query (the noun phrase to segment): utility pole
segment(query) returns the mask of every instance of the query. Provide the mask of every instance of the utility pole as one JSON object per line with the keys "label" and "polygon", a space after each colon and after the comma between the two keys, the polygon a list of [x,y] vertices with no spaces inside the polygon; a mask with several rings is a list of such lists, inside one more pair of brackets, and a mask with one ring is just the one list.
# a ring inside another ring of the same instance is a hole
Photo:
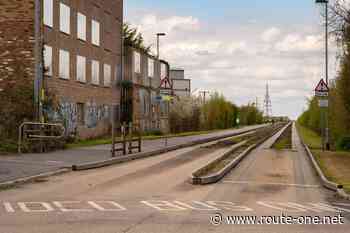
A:
{"label": "utility pole", "polygon": [[210,93],[209,91],[201,91],[199,92],[202,96],[203,94],[203,104],[207,103],[206,102],[206,95]]}
{"label": "utility pole", "polygon": [[[328,68],[329,64],[328,54],[328,0],[327,0],[325,4],[325,15],[326,19],[325,30],[325,53],[326,79],[326,83],[328,87],[329,85],[329,72]],[[325,119],[325,127],[326,133],[325,131],[326,137],[325,142],[327,151],[328,150],[330,150],[329,130],[329,124],[328,119],[329,111],[328,113],[329,105],[327,109],[326,108]],[[328,100],[329,102],[329,99]]]}
{"label": "utility pole", "polygon": [[43,57],[42,28],[42,1],[40,0],[35,0],[35,74],[34,91],[35,113],[35,118],[37,122],[43,122],[43,116],[42,101],[43,89],[42,91],[43,85]]}
{"label": "utility pole", "polygon": [[266,85],[266,92],[264,102],[264,113],[266,118],[269,119],[272,115],[272,103],[270,97],[269,91],[269,87],[267,83]]}
{"label": "utility pole", "polygon": [[162,36],[166,36],[166,34],[164,33],[158,33],[156,34],[157,38],[157,58],[159,63],[160,53],[160,37]]}
{"label": "utility pole", "polygon": [[[328,53],[328,5],[329,1],[327,0],[316,0],[316,3],[324,4],[325,8],[325,69],[326,85],[329,86],[329,72],[328,68],[329,64]],[[323,137],[324,135],[323,149],[325,146],[328,151],[330,148],[330,143],[329,134],[330,136],[329,127],[328,117],[329,111],[328,113],[329,106],[329,102],[327,109],[324,110],[324,116],[321,118],[324,118],[324,132],[325,130]],[[329,101],[329,99],[327,99],[328,103]]]}

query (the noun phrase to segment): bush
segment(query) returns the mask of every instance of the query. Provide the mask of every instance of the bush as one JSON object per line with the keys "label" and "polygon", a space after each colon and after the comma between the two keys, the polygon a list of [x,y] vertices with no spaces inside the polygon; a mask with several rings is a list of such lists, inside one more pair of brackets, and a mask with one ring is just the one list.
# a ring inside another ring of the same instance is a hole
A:
{"label": "bush", "polygon": [[150,130],[145,132],[144,131],[143,136],[162,136],[163,134],[164,133],[160,130]]}
{"label": "bush", "polygon": [[340,138],[337,142],[337,149],[339,150],[343,150],[350,151],[350,135],[346,136],[344,136]]}

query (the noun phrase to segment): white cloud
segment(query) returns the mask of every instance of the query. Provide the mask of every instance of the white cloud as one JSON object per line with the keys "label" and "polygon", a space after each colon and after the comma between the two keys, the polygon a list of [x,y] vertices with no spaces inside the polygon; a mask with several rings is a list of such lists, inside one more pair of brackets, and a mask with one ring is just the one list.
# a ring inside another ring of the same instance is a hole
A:
{"label": "white cloud", "polygon": [[262,40],[266,42],[270,42],[276,39],[281,33],[280,29],[276,28],[277,27],[273,27],[269,29],[268,29],[263,32],[261,36]]}
{"label": "white cloud", "polygon": [[169,33],[173,31],[179,30],[180,31],[196,31],[200,29],[200,24],[198,19],[191,16],[185,17],[176,16],[166,17],[168,18],[163,17],[159,17],[153,14],[149,14],[142,17],[141,20],[137,26],[138,26],[139,30],[144,32],[151,31],[155,31]]}
{"label": "white cloud", "polygon": [[268,25],[254,24],[238,25],[229,25],[235,29],[229,31],[227,25],[218,24],[210,26],[191,16],[160,15],[147,13],[133,18],[132,24],[138,26],[140,31],[144,34],[147,44],[153,44],[154,49],[155,36],[156,32],[166,32],[167,36],[161,39],[161,57],[169,61],[172,67],[183,67],[186,71],[186,75],[192,79],[193,89],[199,88],[222,92],[225,96],[237,104],[245,104],[258,98],[262,101],[264,96],[266,81],[270,84],[274,113],[281,115],[288,115],[295,118],[301,112],[306,96],[310,95],[315,84],[322,76],[324,69],[322,52],[324,48],[322,31],[313,31],[311,27],[301,27],[297,32],[292,28],[285,28],[281,29]]}
{"label": "white cloud", "polygon": [[323,45],[323,36],[319,35],[310,35],[304,36],[297,34],[287,34],[289,35],[285,36],[283,40],[276,43],[275,47],[278,51],[287,52],[296,52],[319,51],[322,49]]}

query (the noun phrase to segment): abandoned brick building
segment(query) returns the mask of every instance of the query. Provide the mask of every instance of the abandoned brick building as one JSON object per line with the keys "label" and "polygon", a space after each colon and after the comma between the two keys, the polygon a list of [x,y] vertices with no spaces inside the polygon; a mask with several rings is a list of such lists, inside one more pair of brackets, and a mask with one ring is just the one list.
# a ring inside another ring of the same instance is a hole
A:
{"label": "abandoned brick building", "polygon": [[117,89],[112,88],[112,83],[119,77],[118,70],[121,66],[121,30],[123,22],[123,0],[117,0],[24,0],[20,1],[8,0],[0,2],[0,65],[2,76],[0,83],[6,81],[6,74],[14,72],[19,61],[23,70],[33,79],[35,71],[35,42],[35,2],[41,2],[41,27],[43,59],[44,67],[43,89],[57,98],[59,103],[59,112],[49,112],[51,120],[64,121],[68,134],[75,134],[81,138],[90,138],[100,136],[109,132],[111,120],[112,104],[116,105],[120,103],[120,95]]}
{"label": "abandoned brick building", "polygon": [[[169,76],[169,65],[153,56],[134,48],[126,46],[124,50],[124,78],[121,72],[122,54],[121,37],[123,21],[123,0],[24,0],[20,1],[8,0],[0,2],[0,93],[7,76],[15,73],[20,67],[29,79],[24,81],[29,85],[34,85],[36,66],[39,62],[35,52],[37,39],[35,32],[36,25],[39,25],[41,37],[39,60],[43,63],[43,72],[42,90],[33,92],[39,95],[38,102],[44,99],[55,98],[56,108],[43,108],[47,121],[54,122],[62,122],[66,128],[66,133],[83,139],[99,137],[110,133],[113,107],[116,111],[115,121],[123,121],[125,117],[141,126],[142,131],[159,130],[166,131],[168,127],[167,108],[159,99],[161,79]],[[124,87],[118,84],[128,79],[132,84],[128,94],[130,100],[122,100]],[[39,1],[41,12],[41,21],[37,24],[35,15]]]}

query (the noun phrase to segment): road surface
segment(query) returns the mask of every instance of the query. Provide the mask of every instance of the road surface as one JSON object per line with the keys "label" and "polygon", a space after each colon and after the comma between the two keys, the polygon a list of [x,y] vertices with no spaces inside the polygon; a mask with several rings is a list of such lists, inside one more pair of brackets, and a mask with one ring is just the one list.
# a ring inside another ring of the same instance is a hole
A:
{"label": "road surface", "polygon": [[[102,161],[111,158],[111,145],[97,145],[99,146],[85,147],[75,149],[55,151],[56,152],[37,154],[28,154],[8,156],[0,156],[0,183],[10,181],[21,178],[37,175],[42,173],[51,172],[59,170],[63,167],[72,167],[72,165],[79,164]],[[218,131],[206,134],[181,137],[168,138],[168,147],[182,144],[197,140],[205,139],[239,133],[265,126],[263,125],[255,125],[253,126],[247,126],[239,128]],[[156,140],[143,140],[142,152],[148,152],[160,149],[165,148],[165,139],[158,139]]]}
{"label": "road surface", "polygon": [[[188,178],[192,172],[214,158],[217,154],[212,149],[198,148],[186,148],[163,155],[96,170],[66,174],[13,189],[0,192],[0,233],[149,233],[180,232],[184,233],[213,232],[264,232],[269,233],[308,232],[349,232],[350,203],[336,198],[333,193],[321,187],[318,179],[302,149],[298,136],[293,127],[293,141],[296,151],[276,151],[269,148],[273,139],[267,141],[255,150],[236,168],[217,184],[205,186],[194,186],[188,183]],[[225,219],[226,216],[280,216],[282,212],[286,215],[296,217],[308,216],[313,217],[336,216],[341,208],[345,224],[331,225],[268,225],[229,225],[225,221],[218,225],[214,225],[216,218],[210,218],[218,214]]]}

